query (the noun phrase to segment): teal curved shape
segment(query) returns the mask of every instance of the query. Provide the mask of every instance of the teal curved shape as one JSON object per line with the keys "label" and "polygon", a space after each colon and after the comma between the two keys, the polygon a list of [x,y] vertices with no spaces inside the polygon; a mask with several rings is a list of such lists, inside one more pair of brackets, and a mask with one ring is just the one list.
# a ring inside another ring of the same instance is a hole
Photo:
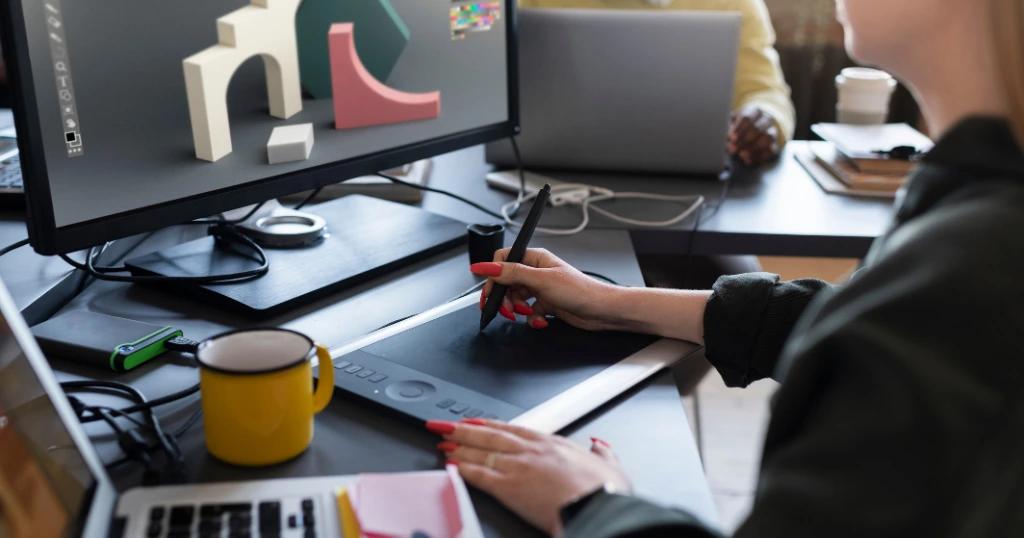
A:
{"label": "teal curved shape", "polygon": [[331,24],[341,22],[352,22],[359,30],[356,34],[356,46],[360,59],[369,72],[381,82],[386,82],[409,40],[410,31],[388,0],[304,0],[296,16],[296,32],[298,43],[300,74],[303,89],[315,98],[332,98],[331,77],[328,48],[328,32]]}

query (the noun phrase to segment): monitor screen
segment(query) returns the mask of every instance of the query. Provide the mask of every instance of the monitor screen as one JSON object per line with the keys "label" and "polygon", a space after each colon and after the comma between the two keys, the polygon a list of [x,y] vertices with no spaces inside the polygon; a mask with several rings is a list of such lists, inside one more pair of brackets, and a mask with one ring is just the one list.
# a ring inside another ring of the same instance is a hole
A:
{"label": "monitor screen", "polygon": [[507,0],[215,0],[168,2],[129,0],[24,0],[11,2],[5,46],[21,96],[15,107],[32,220],[33,244],[41,252],[95,244],[114,235],[125,235],[298,191],[511,134],[515,126],[513,33]]}
{"label": "monitor screen", "polygon": [[95,478],[8,324],[0,316],[0,536],[23,537],[59,537],[71,535],[79,524]]}

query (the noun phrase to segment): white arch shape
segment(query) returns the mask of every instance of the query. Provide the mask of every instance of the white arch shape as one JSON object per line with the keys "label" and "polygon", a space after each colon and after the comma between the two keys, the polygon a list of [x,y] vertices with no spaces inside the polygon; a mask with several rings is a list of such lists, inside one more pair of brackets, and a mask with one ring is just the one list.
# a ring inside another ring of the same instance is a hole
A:
{"label": "white arch shape", "polygon": [[295,26],[295,16],[302,0],[251,0],[252,4],[217,19],[218,44],[208,48],[183,60],[183,66],[196,158],[213,162],[231,153],[232,149],[227,103],[227,92],[230,81],[235,72],[245,61],[254,56],[260,56],[264,63],[270,112],[272,116],[287,119],[302,110],[301,87]]}

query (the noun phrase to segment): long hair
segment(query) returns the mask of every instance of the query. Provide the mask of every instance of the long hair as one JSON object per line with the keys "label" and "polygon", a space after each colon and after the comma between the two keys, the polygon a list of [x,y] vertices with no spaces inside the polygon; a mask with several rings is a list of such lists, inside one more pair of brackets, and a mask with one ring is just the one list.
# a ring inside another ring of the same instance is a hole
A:
{"label": "long hair", "polygon": [[997,53],[1002,60],[1002,80],[1004,90],[1010,109],[1008,118],[1015,133],[1018,142],[1024,149],[1024,2],[1020,0],[990,0],[992,4],[992,14],[995,18],[993,35]]}

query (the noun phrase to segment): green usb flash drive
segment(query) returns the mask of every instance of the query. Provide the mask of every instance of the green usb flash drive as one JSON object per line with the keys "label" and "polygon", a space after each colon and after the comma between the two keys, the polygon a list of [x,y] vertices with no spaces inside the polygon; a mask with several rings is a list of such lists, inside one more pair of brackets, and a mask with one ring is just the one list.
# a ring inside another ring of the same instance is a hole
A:
{"label": "green usb flash drive", "polygon": [[110,354],[109,363],[112,370],[120,372],[129,370],[165,352],[165,343],[169,340],[183,335],[182,331],[170,326],[166,326],[155,331],[134,341],[118,345]]}

